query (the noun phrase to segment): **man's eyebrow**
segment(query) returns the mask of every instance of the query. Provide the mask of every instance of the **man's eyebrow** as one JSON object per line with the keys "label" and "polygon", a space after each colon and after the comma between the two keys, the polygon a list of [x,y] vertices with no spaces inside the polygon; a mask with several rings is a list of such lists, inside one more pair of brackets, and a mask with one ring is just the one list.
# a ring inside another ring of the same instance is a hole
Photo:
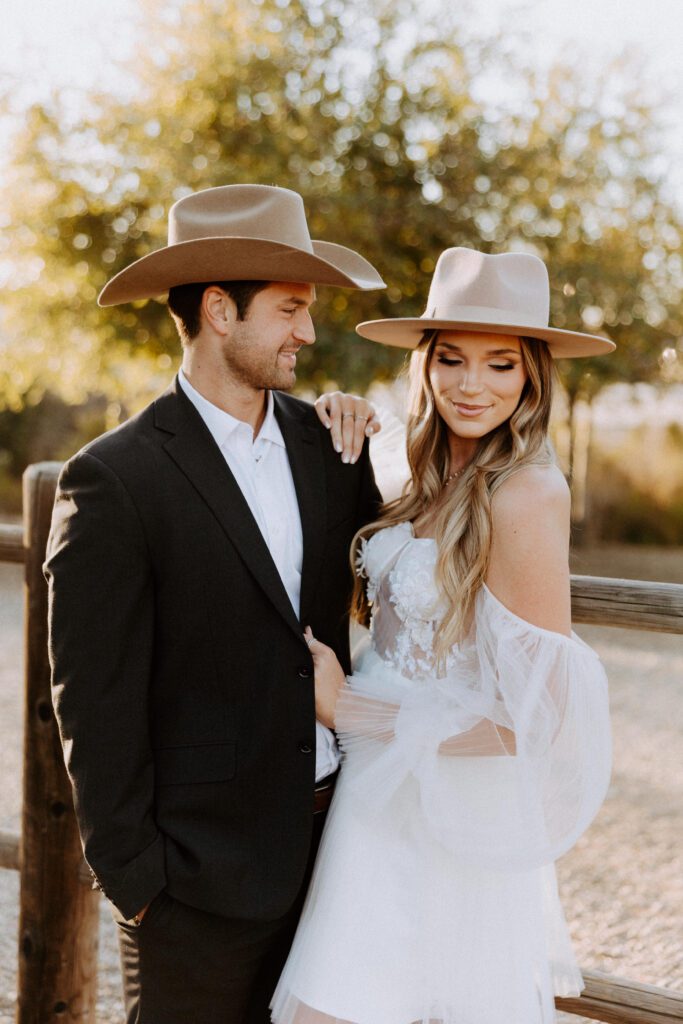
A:
{"label": "man's eyebrow", "polygon": [[[500,349],[492,349],[486,350],[486,355],[490,356],[494,356],[510,354],[520,356],[521,354],[519,350],[512,348],[502,348]],[[457,353],[462,354],[462,350],[457,345],[444,341],[443,342],[439,341],[436,346],[436,348],[446,348]]]}
{"label": "man's eyebrow", "polygon": [[286,297],[280,300],[281,304],[293,304],[297,306],[304,307],[310,307],[316,301],[315,299],[308,301],[296,296],[289,296],[291,297]]}

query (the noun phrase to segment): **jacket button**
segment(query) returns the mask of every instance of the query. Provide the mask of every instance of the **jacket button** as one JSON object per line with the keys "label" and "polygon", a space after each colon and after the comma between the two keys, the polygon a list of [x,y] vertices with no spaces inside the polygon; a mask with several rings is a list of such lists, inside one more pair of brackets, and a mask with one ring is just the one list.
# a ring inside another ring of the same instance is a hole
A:
{"label": "jacket button", "polygon": [[299,745],[299,751],[304,754],[308,754],[312,752],[312,747],[306,742],[302,741]]}
{"label": "jacket button", "polygon": [[311,675],[311,668],[308,666],[301,666],[298,671],[299,676],[302,678],[309,678]]}

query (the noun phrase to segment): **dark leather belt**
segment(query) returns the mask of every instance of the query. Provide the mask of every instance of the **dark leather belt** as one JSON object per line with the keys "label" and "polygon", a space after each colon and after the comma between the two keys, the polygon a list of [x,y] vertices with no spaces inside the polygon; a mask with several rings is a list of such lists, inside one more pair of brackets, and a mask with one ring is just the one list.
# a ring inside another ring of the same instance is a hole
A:
{"label": "dark leather belt", "polygon": [[333,775],[329,776],[316,785],[314,792],[314,814],[326,812],[330,806],[337,778],[337,771]]}

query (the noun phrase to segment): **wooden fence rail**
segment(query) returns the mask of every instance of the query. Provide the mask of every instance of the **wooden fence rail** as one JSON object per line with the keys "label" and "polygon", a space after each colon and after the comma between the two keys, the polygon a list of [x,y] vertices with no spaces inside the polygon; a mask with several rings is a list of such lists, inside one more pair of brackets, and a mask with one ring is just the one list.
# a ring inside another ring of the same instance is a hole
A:
{"label": "wooden fence rail", "polygon": [[[16,1024],[94,1024],[97,981],[97,928],[99,893],[90,890],[90,878],[82,857],[69,786],[63,763],[56,723],[52,715],[46,628],[47,592],[42,569],[59,464],[43,463],[29,467],[24,476],[24,520],[21,526],[0,524],[0,562],[25,564],[25,699],[24,780],[21,836],[0,831],[0,867],[20,871],[19,969]],[[572,613],[575,623],[589,623],[683,634],[683,585],[572,576]],[[555,1000],[560,1010],[611,1024],[671,1024],[683,1021],[683,994],[585,970],[585,991],[577,998]]]}
{"label": "wooden fence rail", "polygon": [[571,582],[572,602],[572,618],[577,623],[604,625],[678,634],[683,634],[683,584],[676,584],[616,579],[597,577],[572,576]]}
{"label": "wooden fence rail", "polygon": [[565,1012],[612,1024],[672,1024],[683,1021],[683,994],[588,970],[583,970],[585,989],[579,997],[556,999],[556,1006]]}
{"label": "wooden fence rail", "polygon": [[18,834],[5,831],[0,831],[0,868],[19,870],[20,863],[19,856],[20,839]]}
{"label": "wooden fence rail", "polygon": [[26,550],[24,546],[24,525],[12,525],[0,524],[0,562],[23,563],[26,557]]}

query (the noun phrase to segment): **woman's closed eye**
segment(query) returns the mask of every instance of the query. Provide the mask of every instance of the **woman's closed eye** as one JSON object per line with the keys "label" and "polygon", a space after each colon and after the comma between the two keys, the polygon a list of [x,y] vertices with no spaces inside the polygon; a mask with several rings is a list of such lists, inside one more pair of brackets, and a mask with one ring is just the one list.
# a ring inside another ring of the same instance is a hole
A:
{"label": "woman's closed eye", "polygon": [[[449,366],[455,366],[462,365],[463,360],[455,358],[448,358],[444,356],[438,356],[437,361],[441,364]],[[497,364],[492,363],[487,365],[492,369],[502,372],[513,370],[516,364],[511,363]]]}

